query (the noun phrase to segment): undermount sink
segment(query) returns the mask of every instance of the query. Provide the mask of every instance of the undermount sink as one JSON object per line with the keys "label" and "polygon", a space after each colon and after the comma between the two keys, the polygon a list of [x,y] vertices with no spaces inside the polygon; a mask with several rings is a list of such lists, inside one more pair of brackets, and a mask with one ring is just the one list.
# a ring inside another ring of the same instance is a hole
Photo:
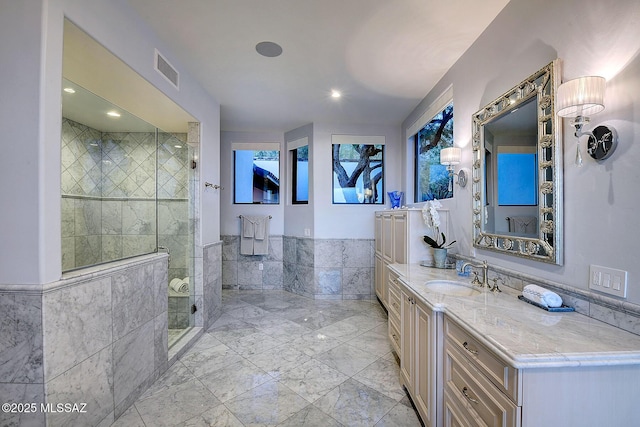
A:
{"label": "undermount sink", "polygon": [[428,290],[439,293],[455,296],[473,296],[479,294],[480,290],[474,288],[469,284],[462,282],[451,280],[433,280],[425,282],[425,285]]}

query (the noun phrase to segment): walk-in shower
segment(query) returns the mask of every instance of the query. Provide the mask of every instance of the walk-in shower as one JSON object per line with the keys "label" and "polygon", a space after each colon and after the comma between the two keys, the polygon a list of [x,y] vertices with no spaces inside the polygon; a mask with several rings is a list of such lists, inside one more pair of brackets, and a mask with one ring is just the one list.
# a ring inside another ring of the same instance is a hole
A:
{"label": "walk-in shower", "polygon": [[167,251],[170,255],[168,280],[169,292],[169,345],[195,323],[191,308],[194,303],[193,281],[194,271],[193,210],[194,172],[191,168],[194,148],[187,144],[186,123],[184,133],[173,133],[162,131],[72,82],[64,79],[63,86],[61,175],[62,213],[62,271],[68,271],[158,251]]}

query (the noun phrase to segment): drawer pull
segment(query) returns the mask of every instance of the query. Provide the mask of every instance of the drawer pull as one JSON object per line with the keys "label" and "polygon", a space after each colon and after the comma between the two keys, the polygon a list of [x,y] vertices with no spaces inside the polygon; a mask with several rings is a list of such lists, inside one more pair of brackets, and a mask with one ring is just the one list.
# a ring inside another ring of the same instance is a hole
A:
{"label": "drawer pull", "polygon": [[478,350],[470,348],[467,342],[465,341],[463,344],[464,349],[468,351],[470,353],[474,355],[476,355],[478,354]]}
{"label": "drawer pull", "polygon": [[479,401],[469,395],[467,387],[466,386],[462,388],[461,391],[465,398],[472,403],[477,404],[479,404]]}

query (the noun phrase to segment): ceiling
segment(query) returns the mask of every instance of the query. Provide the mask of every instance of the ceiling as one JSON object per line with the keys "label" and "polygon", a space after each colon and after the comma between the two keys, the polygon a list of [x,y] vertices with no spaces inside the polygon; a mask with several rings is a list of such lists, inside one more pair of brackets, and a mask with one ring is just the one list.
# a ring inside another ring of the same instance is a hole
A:
{"label": "ceiling", "polygon": [[[228,131],[287,131],[312,122],[399,125],[504,7],[509,0],[315,0],[127,0],[168,47],[169,52],[162,52],[173,65],[182,64],[221,105],[221,129]],[[265,41],[277,42],[284,51],[279,57],[262,57],[255,51],[256,44]],[[331,89],[341,90],[342,98],[330,98]]]}

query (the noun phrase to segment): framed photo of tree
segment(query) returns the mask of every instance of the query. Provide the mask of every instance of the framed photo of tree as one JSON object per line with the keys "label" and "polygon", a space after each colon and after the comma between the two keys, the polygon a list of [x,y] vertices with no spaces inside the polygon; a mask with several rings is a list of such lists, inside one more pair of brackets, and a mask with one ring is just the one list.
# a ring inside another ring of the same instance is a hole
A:
{"label": "framed photo of tree", "polygon": [[378,136],[332,135],[333,194],[333,204],[384,204],[384,154],[385,136]]}

